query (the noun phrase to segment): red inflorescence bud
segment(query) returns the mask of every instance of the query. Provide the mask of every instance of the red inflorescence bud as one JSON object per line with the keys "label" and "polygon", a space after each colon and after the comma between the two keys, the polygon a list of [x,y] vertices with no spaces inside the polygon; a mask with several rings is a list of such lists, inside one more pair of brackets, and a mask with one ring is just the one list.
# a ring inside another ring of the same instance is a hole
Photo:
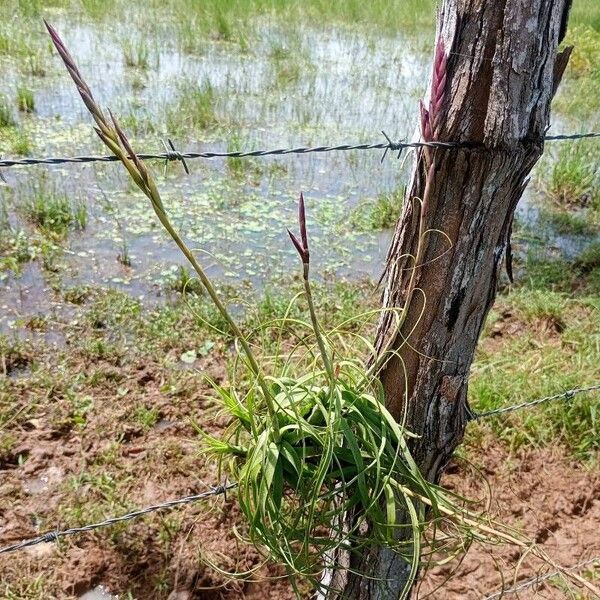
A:
{"label": "red inflorescence bud", "polygon": [[298,216],[300,235],[300,240],[288,229],[288,233],[292,242],[294,245],[304,264],[309,264],[310,258],[306,225],[305,202],[302,193],[300,195],[298,211]]}

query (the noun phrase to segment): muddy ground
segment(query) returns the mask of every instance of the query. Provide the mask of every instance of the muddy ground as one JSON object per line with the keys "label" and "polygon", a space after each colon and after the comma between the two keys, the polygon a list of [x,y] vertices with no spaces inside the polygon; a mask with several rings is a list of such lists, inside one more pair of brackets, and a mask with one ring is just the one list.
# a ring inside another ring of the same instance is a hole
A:
{"label": "muddy ground", "polygon": [[[79,367],[104,373],[95,386],[95,407],[87,415],[86,428],[66,427],[60,390],[46,389],[49,399],[55,393],[57,400],[10,432],[18,437],[0,465],[0,544],[5,545],[36,534],[54,525],[61,528],[124,512],[128,509],[207,490],[218,478],[215,468],[199,455],[199,442],[189,418],[206,419],[215,412],[196,371],[180,371],[179,395],[167,398],[164,385],[170,376],[159,363],[134,361],[121,367],[113,361],[90,363]],[[47,543],[0,558],[0,565],[7,598],[78,598],[100,585],[120,598],[220,599],[293,598],[291,590],[276,568],[262,565],[257,551],[238,541],[233,528],[241,525],[234,493],[225,498],[181,508],[94,533],[64,539],[56,545]],[[559,563],[566,566],[600,554],[600,474],[572,460],[559,448],[523,448],[513,453],[483,427],[466,452],[472,464],[460,459],[451,465],[443,483],[463,495],[489,503],[492,516],[521,529]],[[455,565],[434,568],[423,577],[418,598],[481,599],[505,586],[535,575],[544,566],[513,547],[473,547],[455,573]],[[20,388],[25,405],[28,399],[27,356],[4,367],[15,392]],[[131,404],[141,399],[158,410],[151,426],[131,424]],[[570,598],[560,582],[521,593],[519,598]],[[199,372],[221,379],[224,371],[218,358],[207,357],[197,365]],[[255,571],[251,581],[236,581],[220,575],[209,563],[229,572]],[[216,417],[210,426],[216,431],[224,424]],[[449,576],[442,590],[434,590]],[[47,595],[36,595],[36,585]]]}

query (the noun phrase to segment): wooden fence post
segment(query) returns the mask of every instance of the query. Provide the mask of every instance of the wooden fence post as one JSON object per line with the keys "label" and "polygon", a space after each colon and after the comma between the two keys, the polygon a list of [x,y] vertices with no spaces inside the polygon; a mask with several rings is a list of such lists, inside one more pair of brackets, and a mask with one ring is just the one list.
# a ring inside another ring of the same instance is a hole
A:
{"label": "wooden fence post", "polygon": [[[568,61],[570,49],[558,52],[566,27],[571,0],[444,0],[439,13],[433,83],[422,116],[422,132],[429,140],[462,142],[473,147],[457,149],[420,149],[417,155],[405,203],[387,258],[383,307],[402,307],[410,300],[400,332],[396,331],[389,311],[380,321],[376,344],[380,350],[391,344],[398,351],[381,372],[387,405],[397,419],[405,412],[407,427],[421,437],[411,446],[414,457],[428,480],[436,481],[461,439],[468,419],[467,383],[476,345],[487,314],[494,301],[498,276],[508,243],[514,212],[531,170],[543,152],[543,136],[549,124],[551,101]],[[334,562],[338,568],[326,573],[324,581],[333,587],[321,597],[360,600],[396,600],[406,581],[407,566],[399,557],[380,547],[354,553],[338,552]],[[409,255],[419,256],[416,267]],[[424,245],[418,252],[419,237]]]}

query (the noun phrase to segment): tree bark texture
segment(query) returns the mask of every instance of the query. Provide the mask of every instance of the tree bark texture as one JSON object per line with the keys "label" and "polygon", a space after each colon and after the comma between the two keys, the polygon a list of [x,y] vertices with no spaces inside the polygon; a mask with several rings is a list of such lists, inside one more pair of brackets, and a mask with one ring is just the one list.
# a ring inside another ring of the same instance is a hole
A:
{"label": "tree bark texture", "polygon": [[[438,16],[437,41],[442,40],[447,58],[444,87],[434,140],[467,143],[469,148],[418,150],[402,213],[389,251],[385,270],[384,307],[404,307],[414,288],[399,332],[391,312],[383,313],[377,333],[377,350],[393,347],[397,351],[380,373],[389,409],[397,419],[405,418],[407,428],[420,436],[412,445],[412,452],[425,477],[435,482],[462,438],[468,418],[467,383],[477,341],[488,312],[493,303],[502,260],[507,247],[515,208],[527,183],[529,173],[543,151],[543,138],[549,124],[551,101],[568,61],[569,49],[559,54],[558,46],[564,36],[570,0],[445,0]],[[340,553],[334,558],[338,568],[327,574],[327,582],[339,591],[323,594],[329,599],[396,600],[406,581],[407,565],[387,549],[375,548],[363,553]],[[424,199],[426,178],[430,187],[425,210],[415,198]],[[420,236],[423,246],[419,263],[414,263]],[[420,217],[424,225],[419,236]]]}

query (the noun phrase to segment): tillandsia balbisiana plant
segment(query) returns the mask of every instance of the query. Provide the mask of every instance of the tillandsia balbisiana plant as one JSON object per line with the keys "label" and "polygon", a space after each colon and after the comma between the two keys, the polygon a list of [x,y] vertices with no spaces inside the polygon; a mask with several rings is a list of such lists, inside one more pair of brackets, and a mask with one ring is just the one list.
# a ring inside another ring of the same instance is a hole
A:
{"label": "tillandsia balbisiana plant", "polygon": [[[286,368],[279,377],[263,373],[251,345],[229,312],[199,262],[170,222],[152,174],[135,153],[113,113],[105,117],[56,30],[46,23],[50,36],[94,121],[97,134],[125,167],[134,182],[148,198],[160,222],[185,256],[236,339],[236,350],[248,372],[249,383],[238,388],[213,385],[232,422],[220,438],[203,434],[205,450],[221,460],[237,483],[238,502],[247,521],[246,536],[268,558],[283,563],[296,590],[294,575],[302,575],[318,586],[321,571],[328,566],[327,557],[339,546],[359,548],[382,544],[406,557],[412,570],[402,597],[407,596],[421,560],[421,538],[427,509],[429,521],[447,518],[461,535],[485,541],[509,538],[528,548],[526,544],[487,525],[463,507],[448,493],[424,479],[409,452],[407,441],[411,434],[385,410],[381,385],[359,358],[334,358],[331,341],[318,322],[309,279],[310,255],[303,195],[299,203],[300,237],[288,232],[302,262],[305,299],[308,304],[311,328],[322,366],[316,361],[300,376],[291,376]],[[349,527],[345,525],[344,516],[351,511],[355,517]],[[396,522],[399,514],[408,515],[409,524]]]}

